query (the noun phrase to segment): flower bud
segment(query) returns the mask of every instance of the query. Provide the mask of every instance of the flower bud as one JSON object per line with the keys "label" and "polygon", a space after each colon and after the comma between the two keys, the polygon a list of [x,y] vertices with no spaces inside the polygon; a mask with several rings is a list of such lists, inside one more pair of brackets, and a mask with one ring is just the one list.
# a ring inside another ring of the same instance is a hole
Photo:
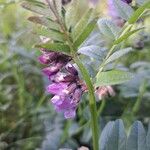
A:
{"label": "flower bud", "polygon": [[101,100],[106,97],[109,96],[115,96],[115,93],[112,87],[110,86],[101,86],[103,87],[98,87],[98,88],[95,93],[96,93],[96,94],[100,100]]}

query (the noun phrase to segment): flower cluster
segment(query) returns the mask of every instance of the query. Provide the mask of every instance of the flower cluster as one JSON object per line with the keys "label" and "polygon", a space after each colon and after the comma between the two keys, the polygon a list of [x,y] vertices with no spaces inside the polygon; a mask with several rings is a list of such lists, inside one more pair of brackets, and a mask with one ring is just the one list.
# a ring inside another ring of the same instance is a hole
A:
{"label": "flower cluster", "polygon": [[74,118],[76,114],[76,110],[79,103],[82,95],[85,90],[85,84],[79,79],[78,72],[74,66],[70,63],[71,59],[71,57],[61,53],[57,52],[49,51],[42,49],[42,55],[38,58],[39,62],[48,66],[41,71],[48,77],[51,82],[51,83],[46,89],[47,92],[53,95],[53,97],[51,100],[51,102],[54,106],[56,111],[59,112],[63,112],[66,119],[70,118]]}

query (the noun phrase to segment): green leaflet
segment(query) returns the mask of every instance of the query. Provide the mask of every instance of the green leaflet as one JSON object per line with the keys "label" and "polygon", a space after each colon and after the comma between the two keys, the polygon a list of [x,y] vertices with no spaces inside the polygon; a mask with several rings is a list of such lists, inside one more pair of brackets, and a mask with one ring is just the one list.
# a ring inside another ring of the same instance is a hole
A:
{"label": "green leaflet", "polygon": [[79,17],[78,10],[79,4],[79,0],[73,0],[69,5],[67,10],[66,8],[65,21],[66,25],[68,29],[69,29],[74,26],[77,22]]}
{"label": "green leaflet", "polygon": [[103,18],[101,19],[99,19],[98,22],[98,26],[100,30],[100,31],[104,36],[108,37],[108,38],[113,40],[117,38],[120,30],[120,28],[113,23],[114,22],[109,19]]}
{"label": "green leaflet", "polygon": [[22,7],[26,9],[31,11],[40,15],[43,15],[45,17],[49,17],[53,20],[55,20],[56,19],[53,13],[49,8],[50,7],[46,6],[43,2],[43,5],[40,6],[35,4],[32,2],[23,2],[21,5]]}
{"label": "green leaflet", "polygon": [[125,40],[133,34],[141,30],[142,29],[144,28],[142,27],[143,28],[136,29],[134,30],[126,33],[122,36],[118,38],[118,39],[114,41],[113,45],[115,45],[120,43]]}
{"label": "green leaflet", "polygon": [[94,21],[92,21],[84,28],[86,29],[83,29],[82,33],[80,35],[74,43],[74,46],[76,50],[77,50],[79,46],[83,43],[93,30],[96,24],[96,23],[95,19]]}
{"label": "green leaflet", "polygon": [[75,41],[79,36],[82,31],[83,31],[84,27],[87,27],[85,26],[89,23],[89,19],[90,20],[93,13],[93,9],[89,9],[79,21],[75,26],[72,31],[72,37]]}
{"label": "green leaflet", "polygon": [[60,52],[65,52],[63,53],[69,54],[70,50],[69,46],[65,44],[57,43],[51,43],[50,42],[43,44],[38,44],[34,46],[37,48],[46,48],[48,50]]}
{"label": "green leaflet", "polygon": [[134,23],[138,20],[145,10],[149,8],[150,10],[150,2],[146,2],[146,3],[137,9],[129,19],[128,22],[129,24],[133,24]]}
{"label": "green leaflet", "polygon": [[[126,135],[126,131],[124,127],[123,121],[120,119],[119,119],[115,121],[109,121],[106,125],[102,131],[101,135],[99,140],[100,150],[149,150],[149,145],[145,143],[150,142],[149,135],[149,133],[150,125],[147,133],[147,137],[146,135],[146,133],[142,123],[139,121],[135,121],[133,125],[131,127],[130,133],[127,137]],[[147,138],[147,141],[146,139]]]}
{"label": "green leaflet", "polygon": [[123,56],[133,50],[132,49],[131,47],[123,49],[122,49],[113,53],[105,62],[105,64],[107,64],[116,60]]}
{"label": "green leaflet", "polygon": [[38,35],[41,35],[51,39],[55,41],[65,42],[64,41],[64,35],[58,31],[53,30],[49,29],[43,27],[43,28],[38,29],[36,32]]}
{"label": "green leaflet", "polygon": [[117,12],[118,12],[118,15],[125,20],[128,20],[130,18],[134,11],[132,8],[132,7],[125,3],[120,0],[113,0],[113,2]]}
{"label": "green leaflet", "polygon": [[132,126],[131,129],[129,137],[128,137],[126,150],[148,150],[146,147],[146,133],[144,128],[141,122],[140,121],[136,121]]}
{"label": "green leaflet", "polygon": [[100,148],[102,150],[112,150],[112,146],[114,150],[125,150],[126,148],[126,138],[127,138],[123,122],[121,119],[119,119],[115,121],[110,121],[105,127],[102,132],[99,142]]}
{"label": "green leaflet", "polygon": [[53,7],[58,11],[56,12],[60,15],[58,16],[61,17],[62,11],[62,1],[60,0],[53,0]]}
{"label": "green leaflet", "polygon": [[99,46],[91,45],[89,46],[81,47],[78,51],[78,53],[80,53],[84,55],[90,57],[88,58],[92,58],[96,60],[101,60],[103,55],[103,52],[102,52],[100,47]]}
{"label": "green leaflet", "polygon": [[131,73],[120,70],[110,70],[112,71],[100,72],[98,73],[96,77],[96,86],[104,86],[111,85],[120,84],[128,81],[132,79],[133,75]]}
{"label": "green leaflet", "polygon": [[146,140],[147,149],[150,149],[150,121],[149,123],[148,130]]}
{"label": "green leaflet", "polygon": [[47,27],[51,29],[57,30],[61,29],[60,28],[59,24],[58,24],[55,22],[47,18],[43,17],[36,16],[32,16],[28,18],[28,20],[34,23],[36,23]]}

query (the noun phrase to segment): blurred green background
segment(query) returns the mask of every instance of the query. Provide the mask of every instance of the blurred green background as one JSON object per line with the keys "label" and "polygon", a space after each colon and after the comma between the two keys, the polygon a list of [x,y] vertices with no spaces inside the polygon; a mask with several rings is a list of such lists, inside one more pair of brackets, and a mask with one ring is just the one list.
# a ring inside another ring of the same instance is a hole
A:
{"label": "blurred green background", "polygon": [[44,80],[41,75],[40,70],[39,64],[37,63],[36,56],[37,50],[32,49],[32,45],[37,41],[36,37],[33,32],[34,26],[27,21],[27,19],[30,13],[22,8],[19,1],[0,0],[0,149],[34,149],[40,145],[43,133],[43,121],[50,113],[49,105],[47,105],[48,101],[45,95],[44,90]]}
{"label": "blurred green background", "polygon": [[[47,150],[54,150],[60,147],[68,147],[76,149],[78,147],[82,145],[88,145],[91,138],[91,133],[86,123],[89,119],[89,114],[87,106],[87,101],[83,101],[80,106],[78,112],[78,116],[75,120],[67,121],[60,115],[55,113],[49,102],[50,97],[44,92],[45,86],[49,82],[41,74],[40,65],[35,58],[40,54],[37,49],[32,48],[33,45],[39,41],[39,40],[33,30],[39,27],[27,21],[27,18],[32,14],[24,9],[19,5],[21,1],[5,0],[0,0],[0,150],[6,149],[11,150],[32,150],[36,149]],[[127,127],[137,119],[141,120],[146,126],[149,121],[150,111],[150,85],[148,76],[150,75],[150,55],[149,34],[150,30],[149,23],[150,19],[149,18],[145,20],[146,27],[146,34],[142,33],[142,38],[145,38],[145,47],[141,49],[135,47],[135,51],[123,60],[124,65],[136,73],[138,77],[131,82],[115,87],[117,95],[113,98],[107,100],[106,105],[102,113],[102,117],[100,117],[101,129],[105,125],[107,121],[118,118],[122,118],[127,126]],[[138,109],[135,114],[131,114],[131,110],[136,104]],[[140,39],[141,35],[136,35],[133,39]],[[134,102],[139,99],[139,104]],[[105,8],[103,3],[101,7]]]}

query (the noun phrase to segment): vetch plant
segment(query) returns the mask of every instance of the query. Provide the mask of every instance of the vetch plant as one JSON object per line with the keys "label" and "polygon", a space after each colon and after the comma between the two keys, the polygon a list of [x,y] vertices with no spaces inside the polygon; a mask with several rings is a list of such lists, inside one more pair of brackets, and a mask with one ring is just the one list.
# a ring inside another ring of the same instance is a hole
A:
{"label": "vetch plant", "polygon": [[[66,5],[63,5],[61,0],[47,0],[43,1],[28,1],[23,3],[22,6],[27,9],[39,15],[30,17],[29,20],[43,26],[37,30],[37,34],[45,38],[47,42],[42,42],[35,45],[35,47],[41,49],[42,55],[37,59],[47,67],[41,71],[50,79],[50,85],[46,88],[47,92],[53,95],[51,102],[55,106],[56,111],[64,113],[65,118],[75,118],[77,108],[82,98],[82,95],[86,92],[88,93],[89,105],[91,116],[90,124],[92,129],[93,149],[98,150],[99,146],[98,139],[99,139],[98,116],[96,102],[95,92],[98,93],[98,97],[101,98],[108,95],[114,96],[115,94],[111,86],[112,85],[120,84],[129,81],[134,75],[128,71],[116,67],[117,61],[126,54],[133,50],[131,47],[126,47],[124,44],[130,36],[139,31],[145,28],[136,26],[136,22],[142,17],[145,11],[150,8],[150,2],[146,2],[139,7],[139,4],[136,5],[140,8],[132,8],[131,1],[127,1],[113,0],[113,9],[109,7],[110,14],[123,20],[123,24],[120,25],[110,19],[104,18],[98,18],[98,16],[95,9],[91,8],[86,1],[77,0],[73,0]],[[92,1],[94,5],[97,1]],[[100,146],[102,150],[106,149]],[[94,68],[92,72],[90,68]]]}

